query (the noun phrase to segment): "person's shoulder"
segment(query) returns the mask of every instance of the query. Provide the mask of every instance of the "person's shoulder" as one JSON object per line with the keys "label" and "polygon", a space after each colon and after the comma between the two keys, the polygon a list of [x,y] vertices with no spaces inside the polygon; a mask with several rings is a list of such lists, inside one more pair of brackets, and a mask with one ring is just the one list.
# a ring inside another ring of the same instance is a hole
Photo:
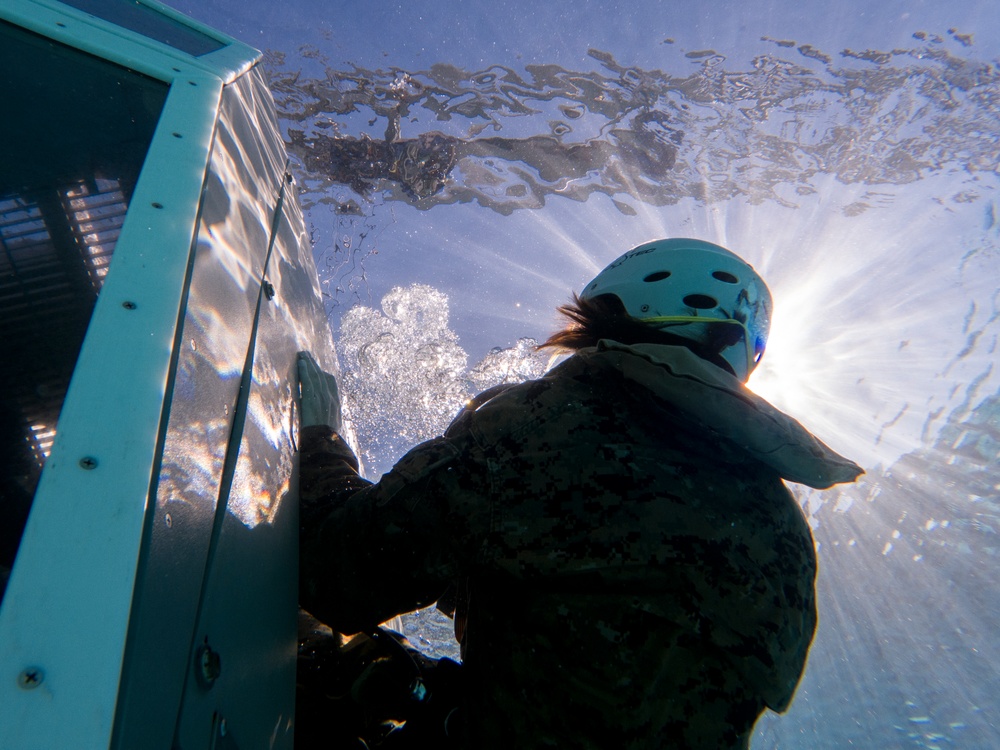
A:
{"label": "person's shoulder", "polygon": [[466,434],[472,434],[480,444],[488,443],[505,435],[511,435],[532,427],[551,418],[552,413],[563,409],[570,400],[566,397],[570,383],[558,373],[551,371],[540,378],[529,380],[514,384],[504,384],[488,389],[469,401],[447,430],[446,435],[456,438]]}

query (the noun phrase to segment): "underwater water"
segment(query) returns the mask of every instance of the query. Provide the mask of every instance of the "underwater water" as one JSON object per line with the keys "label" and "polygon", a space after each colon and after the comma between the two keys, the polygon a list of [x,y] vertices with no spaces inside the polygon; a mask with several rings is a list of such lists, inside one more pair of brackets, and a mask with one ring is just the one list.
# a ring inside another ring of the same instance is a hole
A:
{"label": "underwater water", "polygon": [[[537,376],[549,363],[531,347],[557,327],[553,310],[623,250],[658,236],[694,236],[723,244],[747,258],[770,284],[777,306],[768,351],[750,385],[868,472],[857,484],[820,493],[793,487],[814,530],[820,556],[820,627],[797,698],[787,715],[767,715],[757,726],[753,748],[1000,748],[1000,490],[1000,180],[1000,8],[985,0],[952,4],[843,2],[807,8],[783,0],[746,7],[726,1],[679,7],[671,3],[372,3],[364,8],[306,0],[285,5],[211,0],[172,5],[261,49],[292,156],[340,360],[341,383],[369,477],[378,477],[410,446],[440,433],[466,398],[491,384]],[[423,624],[415,630],[430,649],[448,649],[447,636]]]}

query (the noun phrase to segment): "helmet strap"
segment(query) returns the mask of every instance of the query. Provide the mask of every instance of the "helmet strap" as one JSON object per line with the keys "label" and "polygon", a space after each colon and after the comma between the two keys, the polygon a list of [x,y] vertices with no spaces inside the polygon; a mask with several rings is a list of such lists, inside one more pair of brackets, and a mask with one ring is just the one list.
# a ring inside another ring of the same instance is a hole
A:
{"label": "helmet strap", "polygon": [[[704,324],[737,326],[742,330],[745,350],[747,376],[752,370],[755,363],[755,351],[749,330],[745,324],[735,319],[722,319],[691,316],[654,316],[656,317],[640,318],[642,322],[649,324],[656,324],[661,330],[668,329],[674,325],[690,324],[695,323]],[[721,352],[716,353],[721,356]]]}

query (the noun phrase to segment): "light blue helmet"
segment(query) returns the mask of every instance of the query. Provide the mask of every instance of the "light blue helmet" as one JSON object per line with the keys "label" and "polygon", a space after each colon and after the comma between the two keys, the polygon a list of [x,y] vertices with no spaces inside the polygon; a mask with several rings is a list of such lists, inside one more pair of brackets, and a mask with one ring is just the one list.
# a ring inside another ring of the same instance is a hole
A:
{"label": "light blue helmet", "polygon": [[763,280],[748,263],[723,247],[697,239],[664,239],[643,244],[620,256],[587,285],[580,297],[585,300],[609,294],[619,298],[630,316],[664,329],[675,335],[705,344],[714,339],[728,342],[720,354],[733,369],[737,377],[745,382],[762,357],[768,336],[772,306],[771,294]]}

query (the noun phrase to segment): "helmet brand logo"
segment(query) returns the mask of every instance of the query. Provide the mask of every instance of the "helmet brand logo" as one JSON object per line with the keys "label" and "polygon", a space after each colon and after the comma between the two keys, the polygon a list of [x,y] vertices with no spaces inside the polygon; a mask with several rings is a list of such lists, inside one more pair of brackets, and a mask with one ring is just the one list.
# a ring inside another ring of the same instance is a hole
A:
{"label": "helmet brand logo", "polygon": [[608,270],[619,267],[627,261],[635,257],[653,252],[657,248],[653,247],[648,247],[650,248],[641,249],[625,254],[608,266],[606,270]]}

